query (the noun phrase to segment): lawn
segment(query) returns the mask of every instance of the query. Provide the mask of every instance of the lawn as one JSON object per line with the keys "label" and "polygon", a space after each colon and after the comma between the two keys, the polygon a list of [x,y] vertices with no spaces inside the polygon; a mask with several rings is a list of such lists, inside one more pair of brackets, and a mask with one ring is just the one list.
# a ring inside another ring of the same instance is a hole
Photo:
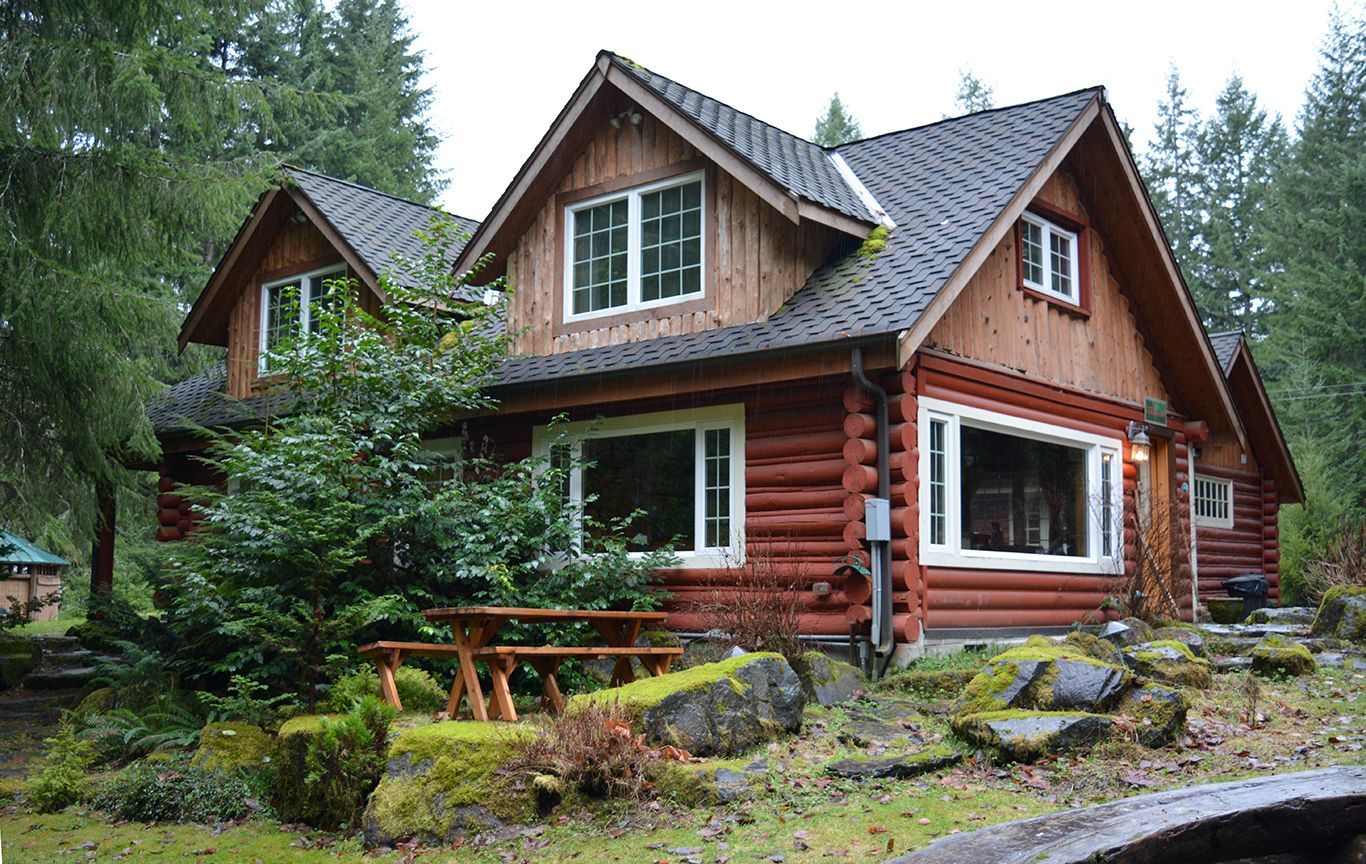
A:
{"label": "lawn", "polygon": [[[130,861],[263,862],[349,861],[512,862],[673,862],[782,861],[791,864],[873,861],[929,843],[934,837],[1022,817],[1147,792],[1270,772],[1300,771],[1335,764],[1365,762],[1366,674],[1327,669],[1312,677],[1248,686],[1248,675],[1217,675],[1215,685],[1196,699],[1184,740],[1157,751],[1122,743],[1106,745],[1086,755],[1027,766],[996,766],[972,757],[959,766],[911,780],[852,781],[830,777],[821,769],[825,762],[850,751],[837,739],[847,716],[843,708],[810,710],[801,735],[753,754],[764,767],[747,800],[713,808],[680,809],[665,803],[603,805],[592,812],[565,813],[502,838],[467,838],[457,847],[406,849],[366,854],[356,839],[288,829],[260,819],[222,827],[110,824],[87,810],[38,817],[11,806],[0,817],[0,840],[8,862]],[[930,736],[952,737],[930,702],[921,729]]]}
{"label": "lawn", "polygon": [[84,623],[86,619],[82,617],[64,617],[49,621],[31,621],[9,631],[13,634],[19,636],[56,636],[63,635],[73,626]]}

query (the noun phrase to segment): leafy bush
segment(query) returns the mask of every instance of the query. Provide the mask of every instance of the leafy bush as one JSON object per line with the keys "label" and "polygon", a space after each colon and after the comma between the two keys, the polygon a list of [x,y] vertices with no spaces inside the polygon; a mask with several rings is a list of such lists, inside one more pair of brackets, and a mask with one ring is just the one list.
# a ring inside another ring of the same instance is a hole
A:
{"label": "leafy bush", "polygon": [[84,800],[90,792],[89,772],[96,760],[96,750],[93,744],[77,737],[69,726],[62,726],[56,736],[48,741],[48,749],[41,761],[37,774],[29,781],[26,800],[39,812],[55,812]]}
{"label": "leafy bush", "polygon": [[[444,710],[449,693],[428,672],[414,667],[402,666],[395,675],[395,682],[404,710],[431,713]],[[373,666],[365,666],[333,683],[329,694],[328,709],[335,712],[346,712],[361,699],[367,696],[379,698],[381,693],[378,675]]]}
{"label": "leafy bush", "polygon": [[270,726],[277,718],[282,708],[290,702],[290,697],[287,693],[263,698],[261,694],[265,693],[269,688],[244,676],[233,675],[230,682],[228,695],[224,696],[205,691],[197,693],[200,704],[208,711],[208,722],[231,720],[262,726]]}
{"label": "leafy bush", "polygon": [[194,764],[183,756],[161,762],[136,762],[122,770],[93,800],[96,807],[120,818],[145,822],[211,822],[237,818],[250,812],[254,806],[251,787],[240,773],[215,771]]}
{"label": "leafy bush", "polygon": [[316,813],[310,824],[325,828],[354,827],[358,825],[368,797],[378,783],[386,763],[388,727],[395,715],[395,710],[375,697],[365,696],[359,700],[348,714],[336,718],[321,716],[319,732],[309,741],[306,758],[307,777]]}

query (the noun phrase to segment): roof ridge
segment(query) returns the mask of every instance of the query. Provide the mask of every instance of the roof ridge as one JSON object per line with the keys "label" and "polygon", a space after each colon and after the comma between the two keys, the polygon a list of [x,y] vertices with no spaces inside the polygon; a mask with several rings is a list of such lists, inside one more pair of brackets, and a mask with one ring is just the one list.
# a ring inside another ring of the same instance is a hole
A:
{"label": "roof ridge", "polygon": [[431,210],[446,216],[477,223],[479,220],[457,214],[444,209],[436,205],[418,202],[359,183],[297,166],[290,163],[282,163],[282,167],[292,172],[299,172],[364,191],[406,204]]}
{"label": "roof ridge", "polygon": [[1215,332],[1209,332],[1207,331],[1210,338],[1222,337],[1235,335],[1244,336],[1248,335],[1246,329],[1240,328],[1230,330]]}
{"label": "roof ridge", "polygon": [[1067,92],[1018,103],[990,108],[946,118],[896,130],[892,130],[830,147],[822,148],[828,152],[836,152],[842,148],[878,140],[882,138],[926,129],[975,117],[1029,107],[1070,97],[1089,92],[1104,92],[1104,85],[1094,85]]}

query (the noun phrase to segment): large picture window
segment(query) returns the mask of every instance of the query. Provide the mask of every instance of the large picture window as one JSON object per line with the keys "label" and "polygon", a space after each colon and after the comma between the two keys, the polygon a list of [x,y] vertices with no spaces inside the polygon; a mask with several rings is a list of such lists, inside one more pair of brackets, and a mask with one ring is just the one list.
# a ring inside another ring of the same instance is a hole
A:
{"label": "large picture window", "polygon": [[671,303],[702,296],[704,289],[704,172],[697,172],[620,192],[616,192],[567,205],[565,224],[566,320],[575,320]]}
{"label": "large picture window", "polygon": [[1112,572],[1117,565],[1118,487],[1120,441],[928,398],[920,400],[921,472],[921,555],[926,563],[954,566],[1056,570],[1078,572]]}
{"label": "large picture window", "polygon": [[[591,464],[570,474],[568,494],[571,501],[584,503],[585,511],[601,523],[644,511],[631,525],[631,552],[647,552],[671,543],[686,566],[713,566],[739,557],[742,546],[744,489],[743,405],[734,405],[606,419],[597,423],[575,423],[566,428],[582,461]],[[545,455],[549,446],[548,430],[542,428],[535,431],[537,451]]]}
{"label": "large picture window", "polygon": [[329,267],[262,284],[261,321],[259,351],[259,367],[262,372],[269,371],[268,354],[276,349],[285,336],[318,332],[320,318],[316,313],[327,302],[327,286],[329,282],[347,278],[347,268],[343,265],[334,265]]}

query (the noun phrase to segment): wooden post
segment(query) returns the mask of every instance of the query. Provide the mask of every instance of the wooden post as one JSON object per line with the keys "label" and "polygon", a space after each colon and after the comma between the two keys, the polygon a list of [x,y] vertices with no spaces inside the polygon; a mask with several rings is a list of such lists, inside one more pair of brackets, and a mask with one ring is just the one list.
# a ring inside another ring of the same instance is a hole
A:
{"label": "wooden post", "polygon": [[112,593],[115,541],[116,517],[116,495],[112,484],[106,481],[97,482],[95,492],[96,496],[97,516],[96,534],[92,549],[91,578],[91,587],[92,599],[103,597],[107,599]]}

